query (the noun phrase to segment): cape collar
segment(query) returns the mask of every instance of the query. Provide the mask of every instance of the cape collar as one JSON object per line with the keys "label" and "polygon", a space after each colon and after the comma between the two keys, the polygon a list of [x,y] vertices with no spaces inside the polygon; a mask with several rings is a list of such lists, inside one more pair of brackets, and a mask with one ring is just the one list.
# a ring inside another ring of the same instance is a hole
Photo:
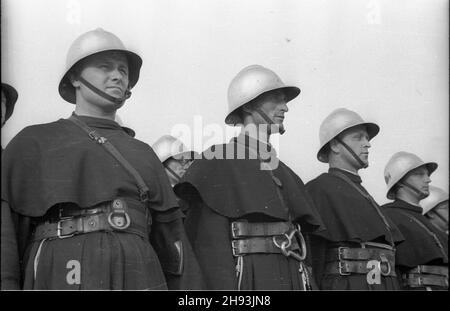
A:
{"label": "cape collar", "polygon": [[330,173],[334,171],[338,171],[345,174],[352,182],[359,184],[361,184],[362,180],[360,176],[349,171],[337,168],[329,168],[329,170],[328,172]]}

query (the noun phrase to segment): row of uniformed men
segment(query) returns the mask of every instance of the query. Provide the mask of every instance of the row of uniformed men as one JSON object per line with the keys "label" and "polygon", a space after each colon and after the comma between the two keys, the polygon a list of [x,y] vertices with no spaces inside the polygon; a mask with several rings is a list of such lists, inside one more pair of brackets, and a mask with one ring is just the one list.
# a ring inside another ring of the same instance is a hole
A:
{"label": "row of uniformed men", "polygon": [[[448,289],[448,195],[442,191],[424,210],[420,205],[430,194],[430,176],[437,167],[436,163],[423,161],[414,154],[403,152],[394,154],[384,169],[388,198],[395,201],[381,208],[362,186],[358,171],[368,166],[369,141],[380,131],[375,123],[366,122],[355,112],[342,108],[333,111],[320,126],[320,148],[316,158],[330,166],[330,170],[304,185],[301,179],[279,159],[269,142],[270,135],[284,132],[283,122],[288,102],[298,96],[300,88],[285,85],[275,72],[259,65],[248,66],[239,72],[229,86],[228,98],[230,110],[225,120],[226,124],[242,126],[241,134],[225,144],[213,146],[203,152],[216,157],[196,156],[192,162],[192,153],[173,137],[164,136],[153,145],[160,161],[150,147],[135,139],[133,131],[115,123],[116,112],[131,94],[130,90],[138,81],[142,60],[137,54],[128,50],[114,34],[97,28],[78,37],[69,49],[66,68],[58,90],[64,100],[76,105],[71,118],[24,128],[10,143],[2,154],[2,255],[1,276],[3,289],[267,289],[282,290],[337,289]],[[2,126],[4,110],[8,119],[17,98],[16,90],[2,83]]]}

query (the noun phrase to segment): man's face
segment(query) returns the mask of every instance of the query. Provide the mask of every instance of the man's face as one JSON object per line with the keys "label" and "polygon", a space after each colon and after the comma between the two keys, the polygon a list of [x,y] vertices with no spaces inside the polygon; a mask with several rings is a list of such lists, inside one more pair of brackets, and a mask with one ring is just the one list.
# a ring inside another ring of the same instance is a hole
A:
{"label": "man's face", "polygon": [[6,102],[7,100],[5,95],[2,89],[1,96],[1,127],[3,126],[5,122],[6,112]]}
{"label": "man's face", "polygon": [[[258,106],[274,123],[281,127],[283,126],[285,115],[288,111],[287,103],[285,94],[282,91],[278,90],[265,94],[260,100]],[[267,121],[262,118],[259,114],[253,112],[254,120],[256,125],[267,124]]]}
{"label": "man's face", "polygon": [[[349,146],[352,151],[359,157],[364,164],[369,165],[368,157],[369,153],[368,149],[372,146],[369,141],[370,139],[365,126],[363,125],[359,125],[346,130],[339,135],[340,139]],[[357,169],[361,168],[359,163],[357,161],[348,151],[341,143],[337,144],[339,149],[339,153],[340,157],[354,168]]]}
{"label": "man's face", "polygon": [[[129,81],[129,75],[128,62],[126,57],[122,52],[107,51],[105,52],[93,55],[84,60],[81,66],[81,70],[79,75],[100,90],[116,98],[123,98],[128,87]],[[74,77],[74,86],[78,87],[80,96],[87,102],[90,103],[107,111],[117,110],[121,106],[102,97],[93,92],[83,84],[77,81],[77,77]]]}
{"label": "man's face", "polygon": [[[171,157],[164,162],[164,166],[169,168],[178,175],[179,178],[183,177],[183,176],[193,161],[190,159],[184,158],[176,159],[172,157]],[[170,184],[175,185],[179,181],[170,171],[166,171],[169,178]]]}
{"label": "man's face", "polygon": [[421,192],[423,197],[419,198],[422,199],[429,195],[429,184],[431,181],[428,170],[425,166],[421,166],[417,168],[408,172],[402,180]]}

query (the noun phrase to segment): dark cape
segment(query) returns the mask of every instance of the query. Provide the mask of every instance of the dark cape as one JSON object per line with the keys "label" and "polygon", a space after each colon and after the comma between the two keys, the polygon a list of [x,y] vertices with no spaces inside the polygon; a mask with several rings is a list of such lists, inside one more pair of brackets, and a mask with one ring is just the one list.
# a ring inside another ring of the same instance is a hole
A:
{"label": "dark cape", "polygon": [[[397,247],[396,258],[396,263],[402,272],[419,265],[448,265],[448,236],[430,223],[429,219],[422,215],[422,208],[398,199],[393,202],[383,205],[384,212],[388,215],[401,231],[406,240]],[[443,249],[440,248],[434,238],[421,226],[409,217],[412,217],[421,223],[430,231],[435,234],[443,247]]]}
{"label": "dark cape", "polygon": [[[278,159],[278,168],[272,170],[275,180],[268,170],[262,170],[261,161],[249,155],[249,148],[245,147],[244,158],[236,159],[242,145],[237,143],[238,138],[234,138],[229,144],[215,145],[203,153],[203,158],[194,162],[174,189],[177,195],[186,201],[198,198],[199,193],[201,200],[215,212],[227,218],[239,218],[245,215],[258,213],[284,221],[292,220],[298,222],[306,232],[316,231],[322,224],[310,198],[306,193],[303,181],[288,167]],[[204,156],[208,153],[222,156],[222,158],[209,160]],[[277,193],[277,182],[281,182],[282,199]],[[233,159],[227,159],[231,149]],[[252,139],[246,136],[245,144]],[[277,157],[274,152],[272,157]],[[267,148],[273,151],[269,145]]]}
{"label": "dark cape", "polygon": [[[276,153],[269,145],[264,146],[270,151],[264,154],[264,149],[254,149],[249,146],[253,140],[247,136],[241,135],[226,144],[213,146],[204,152],[201,159],[195,160],[180,182],[174,189],[177,195],[189,205],[185,225],[186,231],[196,254],[205,279],[207,289],[237,289],[238,280],[236,274],[237,259],[232,255],[231,244],[231,222],[241,218],[251,222],[293,221],[300,224],[303,232],[311,232],[323,229],[323,225],[310,199],[305,192],[304,185],[300,178],[282,162],[276,158],[278,166],[271,171],[260,168],[270,161],[264,162],[254,156],[257,152],[261,158],[275,162]],[[302,289],[297,261],[278,254],[249,254],[243,257],[243,273],[241,289],[262,289],[283,290]],[[211,154],[215,154],[216,158],[211,159]]]}
{"label": "dark cape", "polygon": [[396,280],[380,286],[367,285],[365,275],[351,275],[347,277],[324,275],[326,250],[334,245],[343,244],[350,242],[375,242],[387,244],[391,244],[391,236],[395,245],[401,243],[404,239],[401,233],[395,225],[389,218],[385,217],[389,225],[390,231],[372,204],[355,189],[341,178],[333,175],[333,171],[338,171],[344,174],[362,191],[368,195],[367,191],[361,184],[362,180],[359,176],[343,170],[331,168],[328,173],[324,173],[306,184],[306,189],[312,198],[327,230],[309,236],[313,250],[313,269],[318,282],[323,289],[394,289],[399,287]]}
{"label": "dark cape", "polygon": [[[51,123],[26,127],[9,143],[4,152],[3,158],[2,185],[2,199],[8,202],[13,210],[18,213],[27,216],[36,217],[44,215],[49,208],[58,203],[65,202],[71,202],[83,207],[89,207],[116,197],[130,194],[138,198],[138,189],[134,180],[124,168],[102,147],[88,138],[87,134],[70,121],[63,119]],[[166,211],[178,205],[163,168],[151,147],[144,143],[131,137],[114,121],[103,119],[81,116],[81,119],[109,140],[142,176],[145,182],[150,189],[150,206],[153,211]]]}
{"label": "dark cape", "polygon": [[[24,289],[166,289],[199,288],[199,278],[186,279],[185,275],[199,275],[199,268],[182,226],[182,215],[162,165],[150,146],[129,136],[120,125],[111,120],[82,116],[77,117],[109,140],[139,173],[149,188],[149,202],[144,205],[139,202],[139,192],[134,178],[101,146],[89,138],[87,134],[71,121],[63,119],[50,123],[26,127],[10,142],[4,151],[2,161],[2,200],[11,207],[19,245],[19,255],[22,262],[22,276]],[[118,197],[126,198],[128,204],[134,204],[139,208],[148,208],[150,212],[149,228],[150,236],[148,240],[134,234],[123,232],[97,232],[78,235],[71,238],[47,240],[42,244],[29,240],[35,222],[57,203],[73,203],[82,208],[89,208],[101,203],[113,200]],[[66,264],[69,258],[78,260],[81,264],[82,284],[68,284],[65,278]],[[183,242],[185,273],[181,276],[172,277],[178,254],[174,242],[179,240]],[[40,257],[37,271],[35,271],[33,260]]]}

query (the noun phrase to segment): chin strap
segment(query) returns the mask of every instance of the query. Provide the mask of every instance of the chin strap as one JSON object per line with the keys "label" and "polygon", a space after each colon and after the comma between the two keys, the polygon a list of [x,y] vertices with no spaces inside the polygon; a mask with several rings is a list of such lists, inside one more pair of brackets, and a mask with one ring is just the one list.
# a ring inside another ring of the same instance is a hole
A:
{"label": "chin strap", "polygon": [[[260,108],[256,108],[254,109],[267,123],[268,121],[268,124],[272,125],[276,124],[268,117],[266,113],[264,113]],[[281,125],[278,125],[279,129],[278,132],[279,130],[280,135],[284,134],[285,130],[283,124],[279,124]]]}
{"label": "chin strap", "polygon": [[178,174],[167,166],[164,166],[167,171],[175,178],[178,183],[181,178]]}
{"label": "chin strap", "polygon": [[407,188],[413,192],[414,193],[418,195],[420,199],[422,199],[426,197],[427,195],[423,192],[418,189],[412,185],[404,181],[403,182],[399,182],[399,185],[401,185]]}
{"label": "chin strap", "polygon": [[125,94],[123,98],[120,98],[114,97],[100,90],[86,80],[82,77],[81,76],[77,79],[82,83],[89,89],[98,95],[118,105],[120,105],[131,96],[131,92],[128,90],[125,91]]}
{"label": "chin strap", "polygon": [[368,164],[363,162],[349,146],[345,143],[338,137],[335,137],[336,140],[346,148],[349,153],[355,158],[362,168],[367,168],[368,166]]}

